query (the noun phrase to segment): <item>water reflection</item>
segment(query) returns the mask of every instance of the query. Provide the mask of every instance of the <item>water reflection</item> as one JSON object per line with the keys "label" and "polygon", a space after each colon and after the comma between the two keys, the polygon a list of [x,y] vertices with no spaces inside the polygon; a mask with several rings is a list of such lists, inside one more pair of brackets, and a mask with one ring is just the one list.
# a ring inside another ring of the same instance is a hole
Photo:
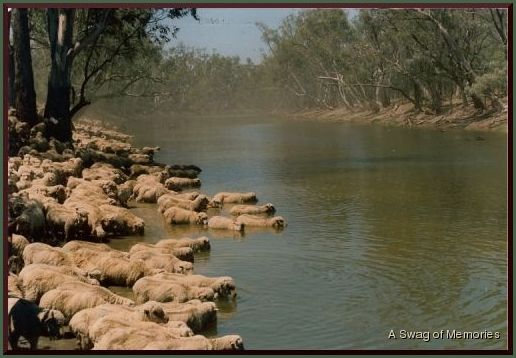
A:
{"label": "water reflection", "polygon": [[[124,248],[138,241],[154,242],[166,237],[194,237],[206,235],[213,241],[211,254],[196,255],[195,272],[210,275],[229,275],[235,278],[238,289],[237,306],[221,307],[216,335],[238,333],[244,337],[247,348],[269,349],[434,348],[505,348],[507,343],[507,262],[506,135],[482,134],[483,141],[475,140],[475,134],[455,131],[442,132],[376,127],[358,127],[334,123],[288,122],[272,118],[193,118],[175,122],[173,128],[159,122],[145,121],[145,131],[140,127],[141,121],[126,121],[127,130],[138,134],[136,144],[159,145],[162,149],[156,160],[169,163],[194,163],[202,168],[203,192],[212,195],[220,190],[256,191],[261,203],[272,202],[289,224],[285,231],[250,230],[243,236],[195,227],[167,226],[152,206],[139,204],[133,211],[147,222],[146,236],[112,241],[113,247]],[[423,330],[456,329],[470,331],[492,330],[502,332],[500,340],[387,340],[390,329]]]}

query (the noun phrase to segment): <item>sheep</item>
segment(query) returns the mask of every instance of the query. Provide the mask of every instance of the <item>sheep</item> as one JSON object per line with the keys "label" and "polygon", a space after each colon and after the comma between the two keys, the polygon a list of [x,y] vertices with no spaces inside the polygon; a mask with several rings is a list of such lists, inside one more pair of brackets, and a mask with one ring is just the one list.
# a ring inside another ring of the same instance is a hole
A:
{"label": "sheep", "polygon": [[[130,168],[130,177],[132,178],[136,178],[142,175],[143,174],[151,174],[159,172],[164,172],[164,168],[162,166],[156,165],[150,165],[152,166],[137,164],[132,164]],[[167,177],[168,179],[168,175],[167,173]]]}
{"label": "sheep", "polygon": [[22,235],[12,234],[11,239],[10,237],[11,247],[11,252],[9,252],[9,256],[13,255],[22,257],[21,256],[23,255],[23,251],[28,244],[29,246],[29,241],[23,236]]}
{"label": "sheep", "polygon": [[[59,203],[56,199],[45,195],[38,191],[33,191],[29,189],[29,190],[24,191],[21,193],[17,193],[25,197],[28,202],[33,202],[37,204],[42,210],[43,216],[46,218],[45,214],[49,206]],[[38,216],[39,218],[39,213]]]}
{"label": "sheep", "polygon": [[132,246],[129,252],[129,255],[133,255],[136,251],[147,251],[152,253],[161,254],[170,254],[176,257],[181,260],[190,262],[194,262],[194,252],[192,248],[188,247],[177,247],[173,248],[163,247],[158,247],[154,245],[150,244],[146,244],[140,243],[141,244],[136,244]]}
{"label": "sheep", "polygon": [[19,349],[18,344],[19,337],[23,336],[29,343],[31,350],[36,350],[40,335],[46,335],[52,338],[60,337],[60,329],[63,325],[65,320],[64,316],[60,311],[52,309],[42,309],[32,302],[19,298],[10,298],[8,300],[8,315],[9,319],[8,330],[8,341],[12,349]]}
{"label": "sheep", "polygon": [[161,206],[163,202],[168,200],[171,197],[177,199],[187,200],[192,201],[196,199],[200,194],[200,193],[196,191],[191,191],[193,192],[180,193],[176,193],[166,194],[158,198],[157,202],[158,206]]}
{"label": "sheep", "polygon": [[77,208],[73,209],[57,203],[48,206],[46,217],[48,229],[57,237],[62,237],[67,241],[77,237],[84,233],[89,231],[88,220],[88,213],[84,210]]}
{"label": "sheep", "polygon": [[95,163],[89,168],[82,170],[82,177],[86,180],[100,180],[98,179],[109,180],[115,182],[115,184],[121,184],[129,178],[119,169],[115,169],[113,165],[106,163]]}
{"label": "sheep", "polygon": [[206,225],[208,220],[207,214],[203,212],[198,213],[193,211],[183,209],[175,207],[171,207],[166,210],[163,214],[165,221],[169,224],[191,224]]}
{"label": "sheep", "polygon": [[160,254],[154,253],[147,251],[138,251],[131,255],[130,260],[144,260],[145,266],[149,269],[162,269],[168,272],[179,273],[184,274],[192,272],[193,266],[191,262],[183,261],[172,255],[168,254]]}
{"label": "sheep", "polygon": [[116,250],[110,251],[100,252],[90,249],[84,248],[75,251],[71,253],[75,264],[80,268],[86,271],[98,270],[101,272],[100,281],[103,285],[110,285],[131,287],[137,280],[146,275],[158,272],[153,270],[148,269],[143,260],[129,260],[123,255],[118,254]]}
{"label": "sheep", "polygon": [[151,342],[156,341],[169,341],[175,339],[179,339],[178,335],[174,332],[158,325],[145,322],[134,322],[130,326],[122,320],[111,319],[107,319],[94,325],[98,326],[102,325],[108,327],[103,329],[107,332],[94,344],[93,350],[106,350],[143,349]]}
{"label": "sheep", "polygon": [[100,209],[100,205],[90,203],[85,200],[87,199],[80,200],[74,197],[72,201],[70,198],[65,201],[64,206],[74,210],[83,211],[87,213],[88,219],[88,231],[90,236],[98,240],[102,239],[107,235],[103,227],[102,222],[102,213]]}
{"label": "sheep", "polygon": [[[164,324],[159,324],[148,320],[134,319],[129,318],[130,316],[121,312],[109,314],[95,321],[89,331],[89,337],[94,344],[115,329],[137,327],[148,332],[152,332],[157,340],[162,334],[166,334],[169,338],[176,338],[194,336],[193,332],[184,322],[178,321],[173,322],[169,321]],[[139,318],[140,314],[135,318]]]}
{"label": "sheep", "polygon": [[76,136],[79,135],[90,137],[99,137],[110,140],[114,140],[122,142],[126,142],[132,138],[132,136],[114,130],[108,129],[99,121],[88,119],[81,119],[81,122],[75,124],[75,128],[74,137],[77,138]]}
{"label": "sheep", "polygon": [[198,175],[201,171],[201,169],[196,166],[192,165],[174,165],[170,166],[166,166],[165,169],[167,171],[168,177],[176,177],[189,178],[193,179],[198,177]]}
{"label": "sheep", "polygon": [[172,192],[167,189],[160,183],[138,182],[140,183],[136,183],[133,189],[133,196],[136,202],[156,203],[159,197]]}
{"label": "sheep", "polygon": [[30,200],[30,201],[26,203],[25,208],[22,212],[16,219],[16,232],[26,237],[30,241],[41,240],[45,232],[46,223],[45,216],[42,205],[34,200]]}
{"label": "sheep", "polygon": [[195,179],[176,177],[171,177],[166,180],[164,184],[166,188],[172,190],[176,191],[180,191],[187,188],[197,188],[201,186],[201,182],[200,179],[196,178]]}
{"label": "sheep", "polygon": [[154,152],[160,151],[161,148],[159,146],[151,147],[146,147],[148,146],[141,148],[140,152],[143,154],[149,155],[152,156],[156,153]]}
{"label": "sheep", "polygon": [[233,350],[244,350],[243,339],[238,335],[230,335],[214,338],[207,338],[200,335],[195,335],[197,336],[171,340],[154,341],[147,345],[144,349],[149,350],[222,350],[226,351]]}
{"label": "sheep", "polygon": [[282,216],[277,216],[270,218],[265,218],[257,216],[249,215],[245,214],[237,217],[236,221],[250,227],[271,227],[277,229],[283,229],[286,225],[286,223]]}
{"label": "sheep", "polygon": [[76,281],[70,282],[66,282],[47,292],[42,296],[39,303],[40,307],[57,309],[63,313],[67,321],[76,313],[83,309],[94,307],[106,303],[133,306],[135,301],[115,294],[103,287]]}
{"label": "sheep", "polygon": [[14,256],[9,256],[7,264],[8,270],[9,273],[18,274],[22,270],[24,266],[23,260],[20,256],[12,255]]}
{"label": "sheep", "polygon": [[[69,177],[67,183],[67,189],[70,193],[80,185],[83,188],[90,188],[95,192],[101,192],[97,189],[100,188],[107,196],[109,200],[117,201],[119,196],[117,184],[113,181],[104,179],[94,180],[89,181],[81,178]],[[103,200],[106,197],[102,196]],[[94,186],[97,188],[92,188]]]}
{"label": "sheep", "polygon": [[213,198],[212,202],[219,204],[236,203],[238,204],[252,202],[256,202],[257,200],[256,194],[253,192],[240,193],[238,192],[218,192]]}
{"label": "sheep", "polygon": [[62,203],[66,200],[66,188],[62,185],[47,186],[39,184],[32,182],[31,186],[25,189],[19,190],[18,194],[25,194],[31,199],[39,196],[43,196],[55,199],[57,202]]}
{"label": "sheep", "polygon": [[230,210],[230,213],[235,216],[238,216],[244,214],[256,215],[263,214],[272,214],[276,211],[273,205],[274,204],[268,203],[267,204],[259,206],[253,205],[237,205],[233,206]]}
{"label": "sheep", "polygon": [[131,213],[128,209],[110,205],[102,205],[98,208],[102,211],[102,220],[101,220],[104,231],[117,235],[129,235],[136,234],[143,235],[145,224],[143,220],[137,216]]}
{"label": "sheep", "polygon": [[19,279],[17,275],[10,273],[8,275],[8,297],[12,297],[23,298],[23,293],[21,288]]}
{"label": "sheep", "polygon": [[130,152],[132,148],[130,144],[124,142],[111,139],[108,140],[103,138],[95,138],[90,141],[85,147],[101,151],[107,153],[113,153],[119,155],[126,155]]}
{"label": "sheep", "polygon": [[177,302],[185,302],[192,299],[199,299],[202,301],[212,301],[215,297],[215,293],[212,289],[207,287],[187,286],[183,284],[174,282],[168,279],[151,276],[147,276],[140,279],[135,283],[132,289],[134,293],[136,302],[141,303],[151,300],[162,302],[168,302],[172,301]]}
{"label": "sheep", "polygon": [[68,252],[75,252],[82,249],[88,249],[99,252],[113,252],[113,251],[117,253],[118,257],[122,257],[129,258],[129,253],[117,250],[112,248],[106,244],[100,243],[94,243],[86,241],[76,240],[67,242],[64,246],[63,244],[62,250]]}
{"label": "sheep", "polygon": [[168,208],[173,207],[178,207],[187,210],[194,211],[198,212],[206,210],[209,201],[207,197],[203,195],[199,195],[193,200],[182,199],[177,197],[173,195],[163,195],[160,199],[165,196],[166,196],[166,199],[162,200],[160,204],[158,204],[158,208],[159,212],[163,214]]}
{"label": "sheep", "polygon": [[148,278],[163,279],[175,283],[190,287],[194,286],[201,287],[206,287],[210,288],[215,292],[216,296],[215,298],[221,298],[236,297],[236,287],[233,279],[229,276],[215,277],[209,277],[201,275],[184,275],[173,273],[160,273]]}
{"label": "sheep", "polygon": [[136,178],[136,182],[140,184],[163,184],[165,180],[167,174],[162,171],[156,171],[148,174],[144,174],[140,175]]}
{"label": "sheep", "polygon": [[123,207],[127,206],[127,202],[129,201],[133,194],[133,190],[136,183],[136,181],[134,180],[127,180],[127,181],[119,185],[118,186],[118,200]]}
{"label": "sheep", "polygon": [[43,174],[43,177],[36,179],[32,180],[32,185],[51,186],[55,186],[60,184],[57,176],[56,173],[52,172],[47,172]]}
{"label": "sheep", "polygon": [[53,266],[45,264],[32,264],[24,267],[19,274],[19,282],[24,294],[24,298],[32,302],[37,303],[43,294],[65,282],[74,281],[80,281],[95,285],[99,285],[99,282],[95,279],[85,277],[83,273],[70,267],[62,266]]}
{"label": "sheep", "polygon": [[29,173],[25,173],[21,174],[18,172],[18,175],[19,179],[15,184],[17,191],[19,191],[27,189],[32,185],[31,175]]}
{"label": "sheep", "polygon": [[17,156],[11,156],[8,158],[8,162],[9,168],[13,167],[13,170],[18,170],[18,169],[22,164],[22,158]]}
{"label": "sheep", "polygon": [[194,252],[205,251],[210,250],[210,242],[208,237],[203,236],[196,239],[187,238],[177,239],[165,239],[158,241],[155,245],[156,247],[160,247],[174,249],[182,247],[190,247]]}
{"label": "sheep", "polygon": [[52,162],[49,169],[50,169],[58,176],[58,180],[60,184],[64,184],[65,179],[71,176],[80,177],[82,170],[84,164],[81,158],[72,158],[64,162]]}
{"label": "sheep", "polygon": [[149,301],[141,305],[132,307],[112,304],[103,304],[92,308],[88,308],[80,311],[73,316],[69,323],[71,330],[77,338],[80,348],[84,350],[93,348],[93,338],[90,334],[90,330],[95,322],[109,315],[116,314],[123,314],[126,321],[145,321],[154,322],[160,324],[165,324],[169,322],[169,319],[161,305],[153,301]]}
{"label": "sheep", "polygon": [[160,303],[170,321],[183,321],[196,333],[206,330],[210,326],[216,323],[217,319],[217,310],[215,302],[203,302],[197,299],[195,299],[183,303],[173,302]]}
{"label": "sheep", "polygon": [[100,339],[95,345],[93,350],[105,350],[109,349],[116,350],[243,350],[243,342],[241,337],[235,335],[216,338],[207,338],[200,335],[178,338],[166,333],[162,331],[157,332],[154,330],[146,330],[143,324],[141,327],[130,327],[116,328],[111,331]]}
{"label": "sheep", "polygon": [[66,266],[73,267],[75,266],[72,257],[66,252],[60,248],[55,247],[42,243],[31,243],[24,248],[23,254],[23,258],[25,265],[31,265],[29,264],[39,263],[51,265],[56,266]]}
{"label": "sheep", "polygon": [[134,153],[133,154],[129,154],[128,157],[133,163],[140,164],[145,164],[143,165],[150,164],[152,161],[151,156],[146,154]]}
{"label": "sheep", "polygon": [[216,229],[231,230],[241,232],[244,230],[244,226],[242,223],[238,222],[233,219],[221,216],[212,216],[208,221],[208,228],[212,229]]}
{"label": "sheep", "polygon": [[8,216],[10,219],[14,219],[21,215],[22,213],[30,202],[30,200],[27,195],[14,194],[9,196],[8,197]]}
{"label": "sheep", "polygon": [[84,182],[75,186],[65,203],[76,202],[85,202],[99,206],[102,205],[107,204],[116,205],[116,200],[109,197],[101,187],[89,182]]}

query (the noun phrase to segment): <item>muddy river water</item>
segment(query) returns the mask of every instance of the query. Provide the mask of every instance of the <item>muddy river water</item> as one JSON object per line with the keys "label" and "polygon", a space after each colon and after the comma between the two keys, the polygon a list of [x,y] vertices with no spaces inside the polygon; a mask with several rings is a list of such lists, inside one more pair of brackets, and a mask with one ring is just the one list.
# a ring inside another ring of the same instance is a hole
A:
{"label": "muddy river water", "polygon": [[[201,166],[202,191],[210,195],[220,191],[255,191],[261,203],[272,202],[289,224],[285,231],[253,230],[241,236],[193,228],[172,228],[165,225],[152,204],[137,205],[133,211],[146,221],[146,236],[111,240],[110,246],[125,250],[138,241],[155,242],[161,238],[207,235],[212,243],[211,253],[195,256],[195,272],[211,276],[228,275],[235,279],[238,292],[237,301],[219,305],[218,327],[208,334],[241,334],[248,349],[364,349],[505,348],[507,343],[507,135],[461,131],[441,131],[282,120],[265,116],[185,118],[173,122],[163,119],[122,122],[123,130],[136,135],[134,142],[139,145],[159,145],[162,149],[156,157],[159,162],[193,164]],[[500,333],[500,339],[455,339],[446,336],[446,330]],[[430,332],[430,339],[404,339],[402,331]],[[445,330],[444,338],[432,338],[432,332]],[[392,329],[396,337],[388,339]]]}

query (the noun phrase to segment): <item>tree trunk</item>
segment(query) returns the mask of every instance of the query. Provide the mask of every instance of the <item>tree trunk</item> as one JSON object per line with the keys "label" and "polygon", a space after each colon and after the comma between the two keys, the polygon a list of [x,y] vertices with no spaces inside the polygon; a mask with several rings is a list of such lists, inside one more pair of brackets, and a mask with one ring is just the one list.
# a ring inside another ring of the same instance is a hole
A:
{"label": "tree trunk", "polygon": [[475,108],[480,111],[485,111],[486,107],[484,103],[480,97],[475,93],[471,93],[470,95],[471,97]]}
{"label": "tree trunk", "polygon": [[14,55],[14,51],[13,47],[10,43],[9,46],[9,74],[8,83],[9,107],[14,107],[15,105],[15,70]]}
{"label": "tree trunk", "polygon": [[48,82],[47,99],[45,107],[45,118],[48,118],[46,135],[48,138],[53,137],[61,141],[71,141],[72,137],[72,129],[70,111],[71,76],[72,58],[70,55],[72,47],[73,23],[74,9],[47,9],[47,25],[50,43],[51,59],[51,69]]}
{"label": "tree trunk", "polygon": [[14,104],[16,109],[17,117],[22,121],[33,125],[37,123],[36,96],[34,86],[34,82],[30,46],[30,39],[28,21],[28,13],[27,9],[18,8],[20,9],[13,9],[13,34],[15,71],[14,92],[15,93]]}
{"label": "tree trunk", "polygon": [[414,106],[417,111],[421,111],[422,107],[422,91],[420,84],[414,81],[413,83],[414,87]]}
{"label": "tree trunk", "polygon": [[[419,13],[423,14],[435,23],[451,54],[460,68],[462,73],[460,77],[466,80],[470,88],[473,85],[476,79],[476,75],[469,60],[467,59],[463,49],[459,46],[457,44],[444,25],[435,17],[433,15],[431,10],[416,9]],[[470,94],[475,108],[482,111],[486,109],[484,104],[480,97],[474,93]]]}
{"label": "tree trunk", "polygon": [[389,107],[391,103],[389,93],[387,89],[386,88],[382,88],[381,95],[381,99],[382,107],[385,108]]}
{"label": "tree trunk", "polygon": [[352,106],[351,105],[346,96],[345,91],[342,87],[342,85],[340,81],[337,84],[337,86],[340,97],[345,105],[347,107],[345,108],[351,109]]}

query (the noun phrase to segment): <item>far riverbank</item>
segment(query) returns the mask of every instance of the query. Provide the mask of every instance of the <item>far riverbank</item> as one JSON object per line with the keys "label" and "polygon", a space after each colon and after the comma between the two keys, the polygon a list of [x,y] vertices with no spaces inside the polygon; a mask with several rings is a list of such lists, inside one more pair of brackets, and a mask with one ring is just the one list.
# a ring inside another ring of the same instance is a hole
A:
{"label": "far riverbank", "polygon": [[473,108],[464,108],[461,104],[456,103],[443,109],[443,113],[435,114],[423,111],[417,112],[413,110],[412,104],[395,104],[387,108],[382,109],[376,113],[368,110],[351,110],[346,108],[342,108],[315,110],[305,110],[288,114],[288,118],[296,120],[315,120],[335,122],[350,122],[360,124],[379,124],[391,126],[436,128],[442,130],[456,128],[478,131],[492,131],[508,133],[508,121],[507,98],[502,99],[504,106],[504,110],[497,112],[491,112],[479,113]]}

